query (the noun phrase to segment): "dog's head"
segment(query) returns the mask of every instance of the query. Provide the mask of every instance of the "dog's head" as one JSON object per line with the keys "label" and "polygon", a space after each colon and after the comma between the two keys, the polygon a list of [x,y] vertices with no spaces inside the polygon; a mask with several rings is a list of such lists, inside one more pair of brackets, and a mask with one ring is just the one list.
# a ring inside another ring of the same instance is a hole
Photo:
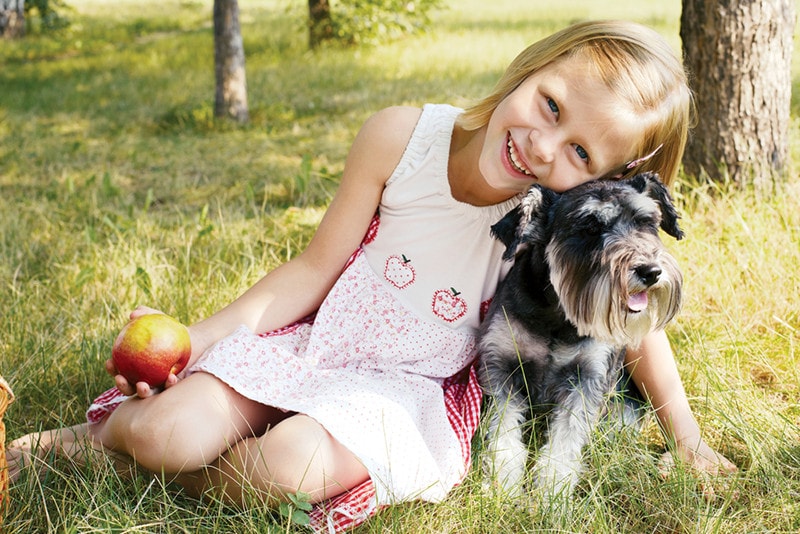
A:
{"label": "dog's head", "polygon": [[675,260],[665,249],[659,237],[659,228],[676,239],[684,237],[678,223],[679,217],[667,190],[654,173],[642,173],[625,180],[594,180],[559,194],[534,185],[518,206],[492,228],[493,233],[507,246],[504,258],[510,259],[520,246],[540,247],[550,270],[550,279],[566,316],[577,328],[579,333],[619,345],[637,345],[650,330],[663,328],[678,312],[682,297],[682,276]]}

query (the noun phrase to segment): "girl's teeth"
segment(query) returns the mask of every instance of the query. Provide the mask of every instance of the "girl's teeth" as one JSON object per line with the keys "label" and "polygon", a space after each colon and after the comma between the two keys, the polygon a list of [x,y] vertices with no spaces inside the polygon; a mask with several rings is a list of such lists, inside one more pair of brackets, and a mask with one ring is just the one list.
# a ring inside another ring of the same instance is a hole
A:
{"label": "girl's teeth", "polygon": [[532,177],[532,173],[520,163],[517,159],[517,154],[512,140],[509,135],[508,144],[507,142],[508,149],[508,153],[510,161],[517,171]]}

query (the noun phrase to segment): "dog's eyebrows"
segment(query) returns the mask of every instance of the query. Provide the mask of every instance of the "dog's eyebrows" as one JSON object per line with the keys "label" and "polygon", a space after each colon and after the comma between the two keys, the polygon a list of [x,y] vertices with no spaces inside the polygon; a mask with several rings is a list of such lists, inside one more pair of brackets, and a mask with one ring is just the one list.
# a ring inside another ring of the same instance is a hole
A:
{"label": "dog's eyebrows", "polygon": [[658,203],[652,198],[644,194],[637,194],[635,195],[631,195],[628,205],[630,210],[632,211],[634,215],[642,215],[658,217],[660,216],[660,208]]}
{"label": "dog's eyebrows", "polygon": [[586,216],[593,217],[603,224],[609,224],[620,215],[622,210],[620,205],[612,199],[604,199],[597,197],[588,197],[577,210],[577,215],[581,217]]}

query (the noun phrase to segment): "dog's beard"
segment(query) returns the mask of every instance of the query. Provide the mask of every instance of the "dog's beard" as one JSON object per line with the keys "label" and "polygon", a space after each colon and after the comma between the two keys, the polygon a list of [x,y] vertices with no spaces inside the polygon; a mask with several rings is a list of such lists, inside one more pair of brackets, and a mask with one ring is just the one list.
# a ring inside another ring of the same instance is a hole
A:
{"label": "dog's beard", "polygon": [[[642,253],[630,250],[629,246],[606,246],[600,259],[595,260],[585,257],[579,262],[569,261],[568,252],[565,248],[552,243],[547,249],[547,257],[550,268],[550,279],[567,319],[575,325],[579,335],[592,337],[600,341],[619,346],[637,347],[648,333],[661,329],[679,312],[682,297],[682,276],[675,259],[660,247],[646,259]],[[633,268],[644,263],[655,265],[662,270],[657,282],[649,287],[643,283]],[[647,307],[638,311],[632,310],[629,306],[630,295],[645,292],[647,296]]]}

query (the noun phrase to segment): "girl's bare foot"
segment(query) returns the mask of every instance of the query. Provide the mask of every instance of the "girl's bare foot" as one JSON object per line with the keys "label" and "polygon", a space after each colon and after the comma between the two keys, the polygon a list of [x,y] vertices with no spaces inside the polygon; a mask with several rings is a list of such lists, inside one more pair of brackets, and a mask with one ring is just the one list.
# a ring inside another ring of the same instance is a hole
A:
{"label": "girl's bare foot", "polygon": [[12,483],[16,481],[24,469],[32,466],[43,470],[47,469],[47,457],[52,453],[72,458],[80,456],[79,451],[85,444],[85,439],[90,430],[87,422],[76,426],[31,433],[16,439],[6,445],[6,456],[9,480]]}

